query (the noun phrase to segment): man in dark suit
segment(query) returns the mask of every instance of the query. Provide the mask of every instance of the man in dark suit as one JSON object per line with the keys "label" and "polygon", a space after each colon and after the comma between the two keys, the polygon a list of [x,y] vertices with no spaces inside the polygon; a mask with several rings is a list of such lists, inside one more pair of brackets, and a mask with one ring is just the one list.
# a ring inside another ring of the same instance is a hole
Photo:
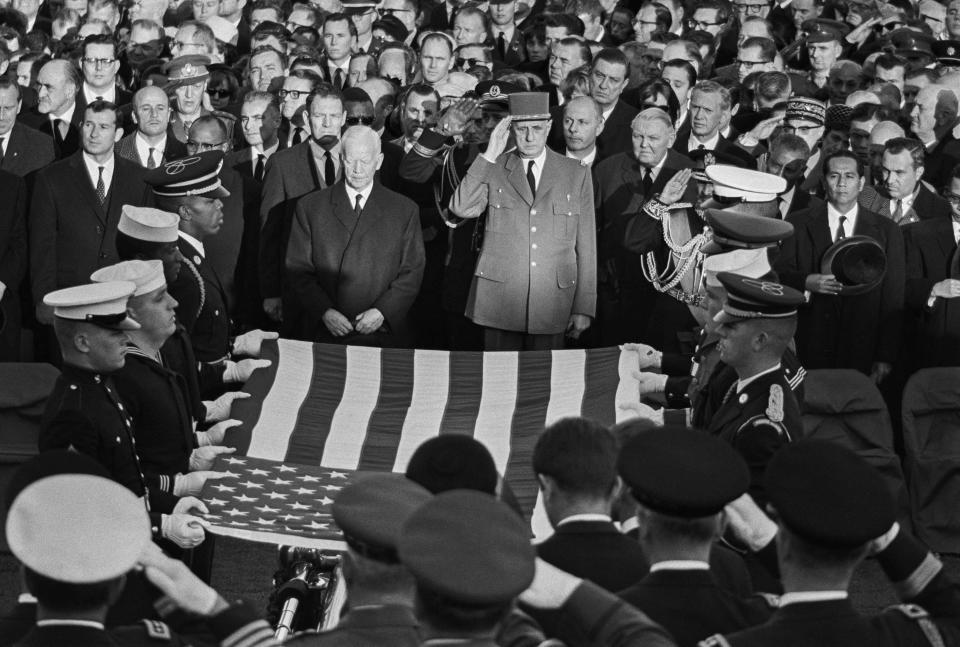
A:
{"label": "man in dark suit", "polygon": [[[879,382],[889,374],[900,345],[904,289],[904,246],[901,231],[894,222],[858,205],[857,198],[864,182],[861,161],[848,151],[840,151],[830,156],[830,164],[823,162],[828,205],[791,215],[788,219],[795,227],[795,236],[785,241],[775,267],[783,283],[796,289],[810,291],[812,295],[800,312],[797,339],[798,356],[806,369],[829,368],[853,368],[870,375]],[[835,241],[853,235],[865,235],[877,241],[886,255],[886,272],[881,284],[866,293],[854,296],[838,296],[844,286],[831,274],[822,273],[821,262],[825,253]]]}
{"label": "man in dark suit", "polygon": [[80,123],[84,116],[84,112],[77,109],[77,96],[81,83],[81,76],[71,62],[63,59],[55,59],[46,63],[39,72],[37,81],[39,88],[37,107],[21,115],[20,119],[27,125],[53,137],[56,159],[62,159],[71,155],[80,149]]}
{"label": "man in dark suit", "polygon": [[618,460],[618,471],[638,504],[637,517],[640,544],[651,563],[650,573],[637,583],[619,593],[621,597],[670,631],[680,647],[694,647],[698,641],[716,632],[728,633],[760,624],[768,618],[772,610],[762,597],[744,599],[720,585],[710,565],[711,550],[723,533],[725,522],[724,507],[745,493],[749,483],[749,472],[743,459],[730,445],[715,437],[685,428],[659,428],[645,431],[632,438],[621,450]]}
{"label": "man in dark suit", "polygon": [[767,154],[764,168],[765,172],[783,177],[787,182],[787,190],[778,195],[778,217],[784,221],[791,214],[802,210],[821,205],[822,201],[810,193],[799,188],[798,184],[802,181],[806,160],[809,156],[811,150],[803,139],[795,135],[783,133],[771,142],[769,154]]}
{"label": "man in dark suit", "polygon": [[952,218],[932,218],[903,228],[906,252],[906,275],[905,304],[909,314],[910,331],[907,337],[908,357],[913,358],[908,370],[936,366],[960,366],[960,299],[960,237],[960,174],[955,170],[945,193],[951,204]]}
{"label": "man in dark suit", "polygon": [[56,289],[86,283],[94,270],[118,261],[115,246],[116,229],[122,207],[126,204],[141,206],[150,204],[152,200],[143,181],[145,171],[134,164],[113,154],[118,128],[116,106],[107,102],[95,102],[88,106],[82,116],[86,124],[82,134],[83,150],[38,172],[31,201],[29,222],[32,284],[40,322],[52,323],[52,312],[41,303],[42,296]]}
{"label": "man in dark suit", "polygon": [[81,69],[84,80],[77,96],[78,110],[98,99],[112,102],[125,113],[132,99],[132,93],[117,86],[117,74],[120,68],[116,45],[112,36],[104,35],[95,35],[85,38],[82,48]]}
{"label": "man in dark suit", "polygon": [[283,298],[292,296],[285,290],[284,265],[296,203],[301,197],[315,190],[333,186],[342,175],[340,148],[340,135],[345,116],[342,94],[329,84],[321,84],[315,88],[311,101],[305,107],[311,130],[310,140],[279,152],[269,160],[264,181],[260,213],[261,224],[259,254],[261,294],[263,298],[263,309],[271,320],[284,323],[283,330],[299,327],[298,314],[292,302],[288,312],[283,312]]}
{"label": "man in dark suit", "polygon": [[27,188],[24,180],[12,173],[0,170],[0,195],[4,196],[0,204],[0,362],[19,361],[21,323],[20,286],[27,269],[27,237],[26,226]]}
{"label": "man in dark suit", "polygon": [[412,201],[382,187],[374,178],[382,159],[379,136],[367,126],[352,126],[344,132],[342,154],[345,181],[303,198],[298,205],[286,257],[286,269],[293,292],[305,314],[302,338],[315,341],[378,346],[401,346],[407,343],[406,317],[419,289],[424,267],[423,243],[416,206]]}
{"label": "man in dark suit", "polygon": [[[662,267],[666,267],[668,251],[664,242],[660,223],[641,209],[658,194],[662,197],[668,183],[685,169],[692,168],[694,162],[670,148],[676,137],[670,117],[661,109],[651,108],[641,112],[631,128],[633,151],[615,155],[595,165],[597,215],[599,234],[598,255],[600,279],[598,294],[598,316],[602,346],[648,339],[647,330],[652,311],[659,295],[643,275],[643,254],[653,251]],[[677,219],[685,219],[690,234],[702,230],[700,219],[691,209],[677,213]],[[685,188],[675,201],[696,203],[697,189],[694,183],[685,183]],[[673,335],[668,349],[675,350],[677,336]],[[627,244],[628,224],[631,232],[629,248]]]}
{"label": "man in dark suit", "polygon": [[116,145],[116,154],[148,169],[152,169],[170,160],[186,156],[187,151],[185,145],[174,137],[169,125],[170,115],[170,107],[168,95],[157,86],[147,86],[137,91],[132,100],[132,119],[136,126],[136,131],[122,138]]}
{"label": "man in dark suit", "polygon": [[924,173],[926,156],[923,146],[919,140],[907,138],[894,138],[886,142],[881,160],[877,191],[863,191],[859,200],[861,207],[875,212],[899,225],[905,225],[925,219],[936,218],[949,218],[951,214],[951,205],[920,182]]}
{"label": "man in dark suit", "polygon": [[691,89],[689,110],[690,120],[690,131],[688,137],[678,137],[672,147],[678,152],[685,155],[696,149],[701,149],[713,151],[742,159],[749,165],[751,159],[747,152],[725,138],[720,132],[724,124],[729,121],[731,106],[731,97],[729,91],[721,85],[713,81],[700,81]]}
{"label": "man in dark suit", "polygon": [[[590,93],[600,106],[603,114],[604,128],[597,141],[598,152],[597,159],[602,160],[617,153],[631,151],[630,139],[627,135],[632,121],[638,111],[619,99],[629,80],[627,57],[619,50],[612,47],[599,51],[591,63],[590,82]],[[549,142],[552,149],[561,151],[564,143],[562,128],[562,113],[559,105],[550,111],[553,122]]]}
{"label": "man in dark suit", "polygon": [[12,173],[21,177],[25,177],[53,162],[55,158],[53,139],[19,122],[18,114],[22,106],[21,89],[15,80],[0,79],[0,169]]}
{"label": "man in dark suit", "polygon": [[590,580],[611,592],[616,592],[633,585],[648,572],[648,559],[639,543],[619,531],[611,519],[612,507],[620,492],[620,482],[617,476],[617,444],[613,433],[596,423],[582,418],[565,418],[550,425],[538,438],[532,460],[546,514],[554,531],[553,535],[537,546],[537,556],[569,573]]}
{"label": "man in dark suit", "polygon": [[515,22],[515,17],[517,6],[517,0],[495,0],[489,3],[490,26],[489,33],[490,41],[493,47],[493,60],[507,68],[514,68],[525,61],[526,55],[523,35],[519,27]]}
{"label": "man in dark suit", "polygon": [[583,40],[576,38],[565,38],[554,41],[551,46],[548,67],[548,82],[535,90],[549,93],[551,108],[563,104],[565,100],[560,91],[560,85],[571,70],[591,62],[592,56],[588,45]]}

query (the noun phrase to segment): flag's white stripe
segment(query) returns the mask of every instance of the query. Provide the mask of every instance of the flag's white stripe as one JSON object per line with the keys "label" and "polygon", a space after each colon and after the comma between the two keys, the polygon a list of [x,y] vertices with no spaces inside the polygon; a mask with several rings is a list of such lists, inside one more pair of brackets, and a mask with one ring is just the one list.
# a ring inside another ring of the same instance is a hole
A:
{"label": "flag's white stripe", "polygon": [[481,399],[474,430],[474,438],[485,445],[493,457],[500,474],[505,474],[509,458],[513,415],[516,406],[518,383],[518,354],[514,352],[489,352],[483,354],[483,373]]}
{"label": "flag's white stripe", "polygon": [[639,355],[637,351],[621,349],[618,368],[619,378],[615,399],[615,409],[616,421],[620,422],[637,416],[637,411],[628,405],[639,404],[639,385],[632,373],[638,370],[639,360]]}
{"label": "flag's white stripe", "polygon": [[340,402],[332,418],[330,430],[326,440],[320,464],[325,467],[349,469],[357,469],[369,421],[378,401],[381,382],[381,349],[368,347],[348,346],[346,350],[346,373],[344,379],[344,391]]}
{"label": "flag's white stripe", "polygon": [[248,456],[273,460],[281,460],[285,458],[290,438],[295,428],[301,406],[311,386],[314,367],[313,344],[307,342],[278,339],[279,354],[277,370],[273,384],[263,401],[259,418],[252,432],[250,445],[247,451]]}
{"label": "flag's white stripe", "polygon": [[224,524],[211,523],[210,530],[213,534],[237,538],[249,541],[279,545],[286,545],[336,551],[344,551],[348,548],[344,540],[324,539],[284,533],[281,528],[274,531],[261,531],[251,527],[245,528],[237,527]]}
{"label": "flag's white stripe", "polygon": [[556,350],[552,354],[549,401],[544,422],[546,426],[562,418],[581,415],[582,406],[585,390],[585,376],[586,350]]}
{"label": "flag's white stripe", "polygon": [[449,387],[449,352],[430,350],[416,350],[414,356],[414,372],[411,402],[404,420],[393,469],[396,472],[404,472],[411,456],[422,442],[439,434],[441,424],[448,399]]}

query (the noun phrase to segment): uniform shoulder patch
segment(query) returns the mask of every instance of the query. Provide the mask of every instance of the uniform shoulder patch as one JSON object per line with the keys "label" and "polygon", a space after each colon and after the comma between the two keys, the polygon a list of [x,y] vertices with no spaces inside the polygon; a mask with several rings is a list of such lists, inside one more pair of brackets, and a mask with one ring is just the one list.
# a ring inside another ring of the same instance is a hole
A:
{"label": "uniform shoulder patch", "polygon": [[170,627],[163,622],[156,620],[146,619],[142,620],[147,636],[152,639],[157,640],[168,641],[172,640],[172,633]]}
{"label": "uniform shoulder patch", "polygon": [[715,634],[698,643],[698,647],[730,647],[729,642],[720,634]]}
{"label": "uniform shoulder patch", "polygon": [[769,391],[768,403],[765,414],[772,422],[779,423],[783,421],[784,417],[784,395],[783,388],[778,384],[771,384]]}

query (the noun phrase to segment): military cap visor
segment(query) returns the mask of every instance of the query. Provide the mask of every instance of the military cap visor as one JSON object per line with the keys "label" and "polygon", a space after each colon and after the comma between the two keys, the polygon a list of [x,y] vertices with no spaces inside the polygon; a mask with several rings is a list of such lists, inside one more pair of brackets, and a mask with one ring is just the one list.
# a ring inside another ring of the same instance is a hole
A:
{"label": "military cap visor", "polygon": [[54,316],[61,319],[88,323],[104,328],[118,330],[136,330],[140,328],[139,323],[127,316],[127,301],[136,289],[136,284],[126,281],[112,281],[100,283],[94,283],[66,288],[47,294],[43,300],[45,304],[54,308]]}
{"label": "military cap visor", "polygon": [[702,248],[703,254],[716,254],[738,249],[751,249],[772,247],[792,236],[794,229],[791,223],[774,218],[737,213],[720,209],[707,208],[704,213],[707,223],[711,229],[711,238]]}
{"label": "military cap visor", "polygon": [[716,323],[733,323],[751,319],[785,319],[797,316],[797,308],[804,300],[803,294],[794,289],[772,281],[768,281],[721,271],[716,277],[727,291],[727,297],[720,312],[713,318]]}
{"label": "military cap visor", "polygon": [[231,194],[222,186],[219,174],[222,167],[224,157],[222,151],[214,150],[169,161],[147,173],[145,180],[148,185],[152,186],[156,195],[166,197],[184,197],[191,196],[209,198],[225,198]]}

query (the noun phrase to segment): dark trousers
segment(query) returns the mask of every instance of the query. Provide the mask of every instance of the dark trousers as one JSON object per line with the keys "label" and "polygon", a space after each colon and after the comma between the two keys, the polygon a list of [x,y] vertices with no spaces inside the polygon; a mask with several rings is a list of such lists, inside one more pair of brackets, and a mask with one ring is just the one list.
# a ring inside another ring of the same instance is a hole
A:
{"label": "dark trousers", "polygon": [[532,334],[516,331],[510,331],[492,328],[484,328],[484,351],[491,351],[551,350],[564,349],[564,334]]}

